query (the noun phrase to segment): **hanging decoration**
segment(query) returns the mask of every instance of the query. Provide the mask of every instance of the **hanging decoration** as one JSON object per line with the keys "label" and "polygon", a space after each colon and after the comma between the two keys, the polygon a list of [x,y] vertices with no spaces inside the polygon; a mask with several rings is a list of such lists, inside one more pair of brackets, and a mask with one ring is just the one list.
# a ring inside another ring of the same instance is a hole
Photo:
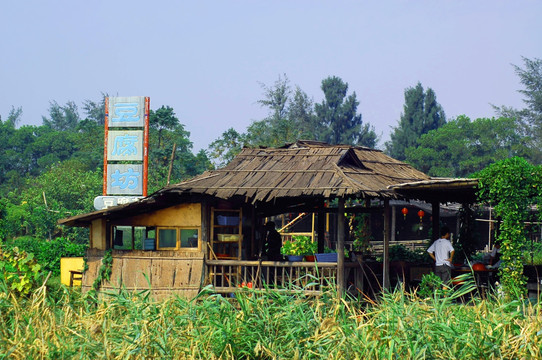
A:
{"label": "hanging decoration", "polygon": [[405,220],[406,220],[406,215],[408,214],[408,210],[405,206],[401,211],[403,215]]}
{"label": "hanging decoration", "polygon": [[418,215],[420,219],[419,231],[422,231],[423,229],[423,225],[422,220],[425,214],[425,212],[424,211],[420,209],[417,214],[418,214]]}
{"label": "hanging decoration", "polygon": [[419,210],[418,213],[417,213],[420,219],[420,222],[422,222],[422,218],[424,217],[425,213],[423,210]]}

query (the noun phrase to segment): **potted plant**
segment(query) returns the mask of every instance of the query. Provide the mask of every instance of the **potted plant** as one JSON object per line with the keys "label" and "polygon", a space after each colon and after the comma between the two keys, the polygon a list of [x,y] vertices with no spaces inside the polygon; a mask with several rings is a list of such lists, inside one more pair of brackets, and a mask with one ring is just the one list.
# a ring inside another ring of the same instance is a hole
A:
{"label": "potted plant", "polygon": [[286,256],[287,256],[289,261],[301,261],[305,255],[310,255],[314,254],[315,249],[317,245],[309,236],[293,235],[291,240],[286,240],[281,248],[281,253]]}

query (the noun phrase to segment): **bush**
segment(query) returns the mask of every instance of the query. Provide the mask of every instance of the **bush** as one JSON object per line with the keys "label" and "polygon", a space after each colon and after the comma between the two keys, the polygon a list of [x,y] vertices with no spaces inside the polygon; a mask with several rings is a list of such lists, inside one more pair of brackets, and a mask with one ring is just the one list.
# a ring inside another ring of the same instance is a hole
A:
{"label": "bush", "polygon": [[419,289],[418,294],[421,298],[425,298],[432,297],[434,294],[439,292],[443,285],[441,280],[435,273],[429,273],[431,274],[426,274],[422,276],[422,280]]}
{"label": "bush", "polygon": [[12,291],[16,294],[26,296],[35,288],[39,285],[39,281],[41,277],[41,267],[37,262],[32,253],[28,253],[23,250],[19,250],[16,246],[12,249],[0,249],[0,279],[6,286],[8,291]]}
{"label": "bush", "polygon": [[400,260],[417,263],[426,263],[431,262],[431,258],[427,252],[423,250],[411,250],[407,248],[401,244],[390,246],[389,251],[389,257],[390,261],[400,261]]}
{"label": "bush", "polygon": [[88,245],[77,244],[64,237],[59,237],[50,241],[26,236],[27,237],[22,237],[6,242],[6,248],[11,249],[16,247],[29,253],[33,253],[38,263],[42,265],[44,271],[51,272],[53,276],[60,276],[60,257],[80,257],[84,256]]}

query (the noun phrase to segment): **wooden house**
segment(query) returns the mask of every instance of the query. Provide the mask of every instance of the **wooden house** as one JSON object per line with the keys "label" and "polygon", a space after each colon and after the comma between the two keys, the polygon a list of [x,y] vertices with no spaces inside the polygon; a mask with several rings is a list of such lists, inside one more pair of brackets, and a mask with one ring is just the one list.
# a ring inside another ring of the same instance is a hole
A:
{"label": "wooden house", "polygon": [[[96,278],[106,251],[112,250],[112,274],[110,280],[102,284],[102,289],[112,289],[122,286],[128,289],[151,289],[153,295],[158,298],[174,294],[192,298],[206,285],[211,285],[216,292],[229,292],[243,284],[257,287],[268,286],[285,286],[286,282],[298,281],[302,274],[318,274],[319,285],[314,286],[316,292],[330,277],[335,280],[340,292],[345,290],[347,279],[360,265],[344,258],[344,212],[380,212],[384,216],[383,228],[385,243],[390,237],[389,199],[405,199],[411,195],[424,200],[428,187],[437,190],[433,194],[437,210],[439,201],[449,201],[440,195],[450,190],[450,186],[439,188],[443,181],[433,179],[409,165],[391,158],[378,150],[358,146],[330,145],[313,141],[298,141],[280,148],[245,148],[224,168],[206,172],[189,180],[166,187],[139,201],[61,220],[61,225],[90,227],[90,248],[87,255],[88,270],[84,274],[82,284],[84,290],[90,289]],[[325,230],[324,219],[326,213],[333,212],[337,217],[337,228],[332,237],[337,249],[337,261],[329,263],[266,261],[257,257],[261,242],[260,230],[267,217],[280,214],[301,212],[316,214],[316,237],[322,250]],[[349,208],[344,204],[351,199],[367,201],[365,207]],[[387,259],[384,255],[383,285],[387,286]],[[331,207],[327,205],[333,202],[337,206]]]}

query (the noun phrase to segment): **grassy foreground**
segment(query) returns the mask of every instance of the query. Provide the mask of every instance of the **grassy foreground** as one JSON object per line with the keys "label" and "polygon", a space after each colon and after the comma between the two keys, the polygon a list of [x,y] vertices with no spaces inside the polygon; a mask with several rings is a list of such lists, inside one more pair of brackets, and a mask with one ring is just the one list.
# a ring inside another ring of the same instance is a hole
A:
{"label": "grassy foreground", "polygon": [[170,359],[495,359],[542,358],[542,318],[540,304],[474,299],[463,305],[458,298],[470,289],[468,285],[443,297],[437,296],[423,300],[399,290],[385,294],[376,304],[338,298],[332,290],[317,298],[273,292],[240,291],[230,298],[204,293],[190,302],[176,297],[161,303],[152,302],[145,292],[134,294],[122,293],[108,296],[103,300],[92,299],[65,288],[53,296],[44,285],[26,299],[17,299],[0,288],[0,358],[29,359],[147,359],[151,358]]}

